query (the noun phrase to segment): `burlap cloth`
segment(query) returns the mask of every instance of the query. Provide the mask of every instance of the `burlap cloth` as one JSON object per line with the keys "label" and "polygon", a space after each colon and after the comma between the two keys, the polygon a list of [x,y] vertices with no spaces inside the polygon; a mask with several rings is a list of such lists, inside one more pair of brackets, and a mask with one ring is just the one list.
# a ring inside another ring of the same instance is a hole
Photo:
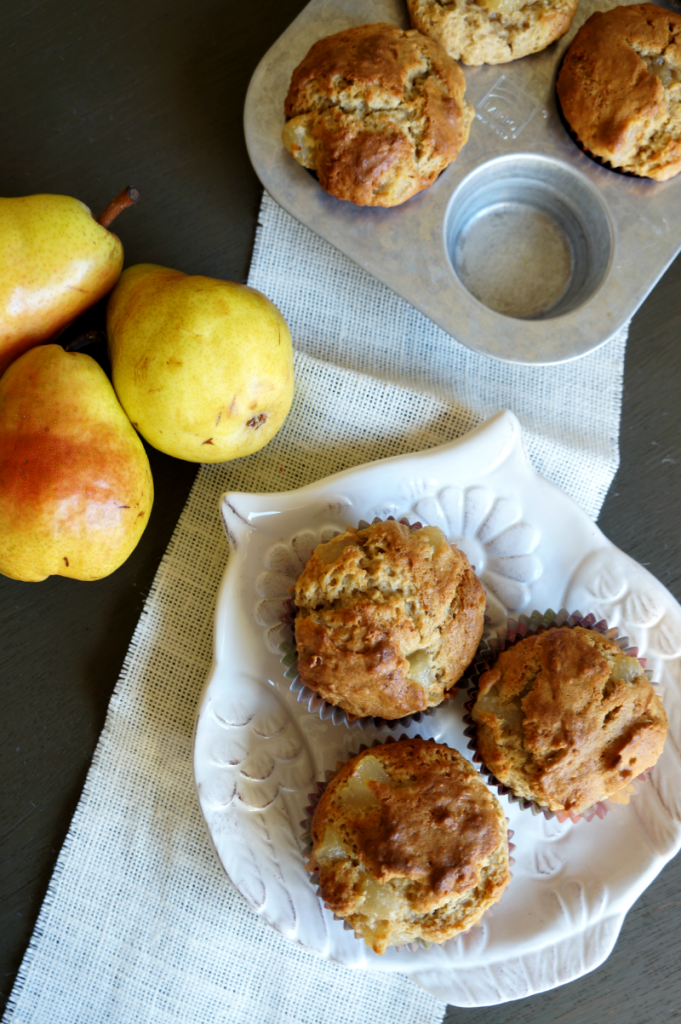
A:
{"label": "burlap cloth", "polygon": [[264,197],[249,282],[277,303],[291,327],[296,347],[296,399],[284,429],[262,452],[234,463],[201,468],[134,635],[78,807],[4,1017],[13,1024],[206,1024],[217,1021],[239,1024],[425,1024],[442,1020],[444,1005],[402,976],[350,970],[312,956],[263,924],[228,883],[215,859],[200,817],[192,776],[192,730],[197,701],[211,662],[213,603],[229,554],[216,509],[223,490],[271,491],[292,489],[362,462],[430,447],[454,438],[502,408],[513,409],[523,425],[528,452],[538,470],[561,486],[595,519],[617,466],[619,415],[626,330],[582,360],[549,368],[513,367],[471,353]]}

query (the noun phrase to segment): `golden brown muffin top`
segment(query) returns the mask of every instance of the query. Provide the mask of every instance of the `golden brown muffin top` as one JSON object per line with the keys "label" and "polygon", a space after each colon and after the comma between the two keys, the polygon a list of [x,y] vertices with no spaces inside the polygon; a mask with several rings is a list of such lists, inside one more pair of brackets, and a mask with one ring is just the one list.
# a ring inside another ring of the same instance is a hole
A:
{"label": "golden brown muffin top", "polygon": [[557,80],[557,91],[565,117],[587,150],[616,167],[663,181],[681,171],[681,15],[650,4],[637,4],[594,13],[579,30],[566,55]]}
{"label": "golden brown muffin top", "polygon": [[[440,55],[419,32],[404,31],[386,23],[376,23],[354,27],[317,41],[294,71],[285,103],[285,116],[289,118],[320,105],[320,95],[323,91],[332,92],[338,88],[340,79],[355,90],[360,90],[367,105],[378,99],[381,103],[396,107],[400,105],[415,73],[424,70],[424,53]],[[458,76],[454,75],[452,83],[458,82]],[[450,64],[445,64],[447,71],[451,72]]]}
{"label": "golden brown muffin top", "polygon": [[506,820],[498,802],[470,763],[448,746],[419,738],[376,746],[349,760],[329,783],[313,816],[313,864],[319,868],[322,897],[339,916],[346,917],[378,952],[388,945],[422,936],[438,942],[471,926],[499,896],[509,881]]}
{"label": "golden brown muffin top", "polygon": [[437,41],[453,58],[472,65],[505,63],[542,50],[568,31],[578,6],[578,0],[449,0],[445,3],[440,0],[407,0],[412,26]]}
{"label": "golden brown muffin top", "polygon": [[484,625],[485,592],[463,553],[451,546],[437,526],[413,530],[392,520],[357,530],[353,527],[314,550],[294,588],[295,630],[299,676],[307,686],[353,715],[398,718],[440,703],[457,682],[474,656]]}
{"label": "golden brown muffin top", "polygon": [[500,654],[497,663],[480,677],[479,694],[471,715],[478,725],[477,746],[489,770],[516,793],[555,811],[579,812],[599,800],[607,798],[655,763],[661,752],[668,726],[663,706],[638,662],[597,631],[560,626],[526,638]]}
{"label": "golden brown muffin top", "polygon": [[424,757],[417,745],[399,749],[391,759],[389,751],[381,760],[392,776],[390,783],[368,780],[367,785],[379,804],[358,816],[347,817],[347,825],[356,834],[359,857],[380,882],[399,877],[424,880],[436,896],[462,894],[477,883],[482,862],[499,843],[499,825],[489,792],[481,786],[479,777],[467,771],[442,752]]}
{"label": "golden brown muffin top", "polygon": [[297,161],[317,172],[322,187],[334,195],[361,205],[393,206],[429,186],[447,164],[453,161],[467,138],[473,111],[464,99],[465,80],[461,69],[436,43],[416,31],[403,31],[389,24],[379,23],[355,27],[317,41],[294,72],[284,106],[288,123],[282,136]]}

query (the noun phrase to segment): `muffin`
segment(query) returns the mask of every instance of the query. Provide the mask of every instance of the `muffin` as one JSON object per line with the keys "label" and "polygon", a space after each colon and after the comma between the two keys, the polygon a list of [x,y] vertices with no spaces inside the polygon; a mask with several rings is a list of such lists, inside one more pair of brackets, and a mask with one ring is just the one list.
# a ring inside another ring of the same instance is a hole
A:
{"label": "muffin", "polygon": [[494,64],[504,63],[542,50],[568,31],[578,7],[578,0],[450,0],[444,3],[439,0],[407,0],[412,25],[439,43],[450,56],[469,65]]}
{"label": "muffin", "polygon": [[464,99],[465,81],[460,67],[434,42],[415,31],[403,31],[391,25],[379,23],[355,27],[317,41],[294,73],[285,103],[286,124],[281,139],[297,161],[316,173],[323,188],[336,197],[363,206],[395,207],[429,186],[456,157],[467,139],[474,110]]}
{"label": "muffin", "polygon": [[499,898],[510,880],[507,823],[498,799],[489,791],[472,765],[456,751],[441,744],[416,738],[376,746],[349,760],[327,786],[313,815],[310,870],[318,870],[320,893],[327,906],[338,916],[345,919],[376,953],[383,953],[387,947],[416,941],[441,942],[470,928]]}
{"label": "muffin", "polygon": [[557,92],[563,115],[580,143],[588,153],[620,170],[661,181],[676,175],[681,169],[681,15],[651,4],[638,4],[593,14],[579,30],[567,52],[557,80]]}
{"label": "muffin", "polygon": [[527,637],[500,653],[497,662],[479,677],[479,693],[470,713],[478,732],[474,743],[487,769],[515,794],[554,812],[577,815],[598,802],[607,799],[654,765],[661,753],[668,728],[664,708],[637,659],[624,653],[619,646],[596,630],[561,626]]}
{"label": "muffin", "polygon": [[295,632],[299,676],[305,685],[352,716],[397,719],[440,704],[445,697],[455,695],[455,685],[473,658],[484,627],[485,594],[464,553],[449,544],[440,528],[429,526],[416,530],[390,519],[359,530],[350,527],[330,541],[317,545],[294,588]]}

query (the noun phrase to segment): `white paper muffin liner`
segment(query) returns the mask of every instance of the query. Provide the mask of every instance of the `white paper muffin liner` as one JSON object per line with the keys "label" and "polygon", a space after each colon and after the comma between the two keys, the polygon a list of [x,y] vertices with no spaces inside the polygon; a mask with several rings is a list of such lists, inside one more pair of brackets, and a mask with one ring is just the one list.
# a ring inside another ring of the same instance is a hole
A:
{"label": "white paper muffin liner", "polygon": [[[435,711],[437,706],[431,707],[397,719],[386,719],[379,717],[356,717],[336,705],[330,703],[303,682],[298,674],[296,646],[292,639],[281,644],[283,655],[281,662],[286,670],[284,676],[291,680],[289,689],[296,694],[297,702],[306,705],[309,712],[318,716],[323,721],[330,721],[334,724],[362,730],[370,728],[375,729],[387,728],[391,730],[406,728],[414,722],[420,723],[425,715],[430,715]],[[288,612],[281,620],[290,628],[292,636],[295,614],[293,600],[288,605]],[[413,530],[424,528],[422,522],[410,523],[407,517],[396,520]],[[370,525],[366,520],[359,520],[357,529],[364,529],[373,524],[385,521],[376,516]],[[456,696],[462,681],[461,680],[446,694],[445,699]],[[395,521],[395,516],[388,516],[387,521]]]}
{"label": "white paper muffin liner", "polygon": [[[317,868],[311,865],[312,850],[313,844],[311,832],[313,816],[321,797],[328,785],[348,761],[367,750],[390,743],[404,740],[423,739],[419,734],[413,737],[403,734],[398,737],[389,736],[385,739],[376,739],[370,744],[361,744],[355,752],[350,754],[343,760],[336,760],[335,768],[325,771],[325,781],[316,783],[313,791],[308,794],[308,804],[305,808],[306,816],[300,823],[302,830],[301,838],[306,858],[305,868],[309,873],[311,882],[327,910],[331,909],[323,900],[319,882],[319,873]],[[423,949],[429,950],[433,945],[444,947],[457,941],[460,937],[469,934],[478,924],[441,943],[433,943],[423,939],[401,946],[394,947],[398,952],[405,951],[412,954]],[[515,862],[512,853],[516,847],[511,841],[515,832],[508,827],[509,823],[506,818],[509,855],[509,866],[513,866]],[[334,919],[340,921],[346,931],[352,931],[358,941],[364,942],[363,937],[357,935],[348,921],[332,912]],[[495,909],[496,903],[484,913],[483,920],[489,918]]]}
{"label": "white paper muffin liner", "polygon": [[646,660],[638,657],[638,648],[629,645],[629,637],[619,636],[617,627],[609,629],[606,619],[597,620],[594,614],[583,615],[578,611],[570,613],[564,608],[557,613],[550,609],[544,613],[534,610],[530,616],[522,615],[517,619],[508,618],[506,627],[495,630],[486,629],[475,657],[461,682],[468,687],[468,698],[464,704],[465,736],[469,739],[468,749],[474,752],[472,758],[489,785],[524,810],[529,810],[535,815],[541,813],[548,819],[555,818],[561,822],[571,821],[576,824],[583,818],[589,822],[596,818],[602,819],[619,805],[626,804],[638,790],[638,783],[645,782],[652,768],[646,770],[606,800],[595,803],[578,814],[571,812],[555,812],[538,803],[516,795],[510,787],[500,782],[486,766],[477,749],[477,728],[471,714],[478,695],[480,676],[492,666],[501,652],[513,646],[526,637],[560,626],[581,627],[598,632],[618,645],[624,653],[639,660],[644,672],[655,688],[659,685],[651,680],[652,673],[646,670]]}

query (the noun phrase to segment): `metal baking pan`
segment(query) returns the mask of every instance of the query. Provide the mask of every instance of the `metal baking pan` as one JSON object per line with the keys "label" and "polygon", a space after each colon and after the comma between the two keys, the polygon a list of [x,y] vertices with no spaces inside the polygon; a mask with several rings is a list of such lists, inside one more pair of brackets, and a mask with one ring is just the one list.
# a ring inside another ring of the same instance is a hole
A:
{"label": "metal baking pan", "polygon": [[634,313],[681,248],[681,176],[662,183],[621,174],[601,166],[579,150],[560,121],[555,98],[555,77],[564,53],[578,28],[593,12],[617,6],[616,0],[582,0],[570,32],[543,52],[502,65],[465,68],[466,96],[476,109],[468,143],[430,189],[391,209],[358,207],[327,195],[312,175],[294,161],[281,142],[284,102],[292,72],[316,40],[354,25],[382,21],[409,27],[407,9],[402,0],[312,0],[263,58],[251,80],[245,106],[245,132],[250,159],[265,188],[283,208],[391,288],[457,340],[477,352],[509,362],[538,365],[567,361],[588,353],[607,341]]}

